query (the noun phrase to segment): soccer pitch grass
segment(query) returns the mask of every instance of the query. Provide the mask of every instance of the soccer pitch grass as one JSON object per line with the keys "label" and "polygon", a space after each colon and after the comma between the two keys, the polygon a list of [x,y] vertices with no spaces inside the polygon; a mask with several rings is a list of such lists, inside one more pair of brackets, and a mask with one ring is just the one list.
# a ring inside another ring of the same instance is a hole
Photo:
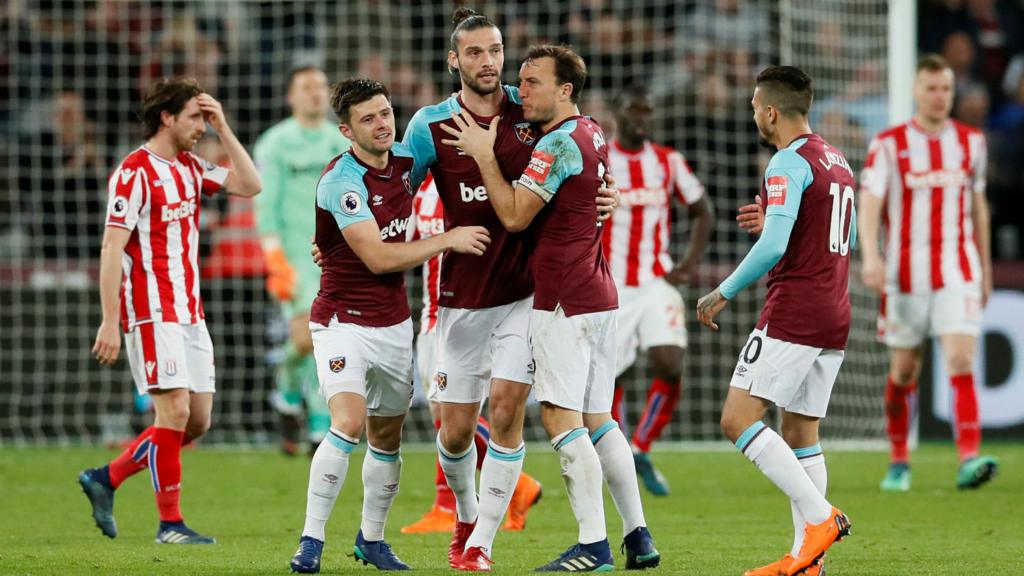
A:
{"label": "soccer pitch grass", "polygon": [[[305,456],[290,459],[273,452],[201,448],[184,452],[184,512],[191,527],[218,538],[216,546],[182,547],[154,544],[157,517],[147,473],[129,479],[117,494],[115,513],[121,533],[115,541],[104,538],[93,524],[87,501],[75,480],[79,471],[110,459],[114,452],[88,449],[0,449],[0,575],[72,575],[285,574],[303,523],[308,466]],[[883,494],[877,489],[887,462],[885,453],[828,452],[829,494],[853,519],[853,534],[831,550],[827,558],[829,575],[968,575],[1024,573],[1024,521],[1021,514],[1024,494],[1024,444],[989,444],[987,448],[1002,461],[1001,475],[978,491],[958,491],[954,488],[956,456],[952,445],[926,445],[914,454],[914,486],[908,494]],[[741,575],[744,570],[780,558],[792,542],[789,504],[751,463],[735,452],[660,452],[653,455],[671,483],[672,495],[663,499],[644,494],[648,523],[664,558],[658,574]],[[525,469],[544,483],[544,497],[530,514],[525,532],[498,534],[494,571],[521,574],[553,559],[575,540],[576,529],[553,451],[538,444],[529,451]],[[389,520],[388,539],[399,556],[421,574],[451,574],[446,562],[447,535],[403,535],[397,530],[427,510],[433,498],[434,455],[425,448],[405,450],[402,488]],[[369,574],[376,571],[348,557],[358,526],[361,497],[360,472],[362,454],[356,454],[328,529],[323,574]],[[608,529],[619,570],[625,563],[618,550],[622,529],[611,500],[605,499]]]}

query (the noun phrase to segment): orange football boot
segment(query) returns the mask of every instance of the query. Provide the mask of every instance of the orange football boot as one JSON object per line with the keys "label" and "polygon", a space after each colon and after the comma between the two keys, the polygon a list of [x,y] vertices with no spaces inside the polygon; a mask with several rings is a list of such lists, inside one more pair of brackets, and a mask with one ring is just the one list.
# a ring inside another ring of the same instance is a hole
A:
{"label": "orange football boot", "polygon": [[525,528],[527,515],[531,507],[537,503],[542,497],[542,486],[540,482],[525,473],[521,473],[509,505],[507,517],[502,529],[508,531],[520,531]]}
{"label": "orange football boot", "polygon": [[[783,558],[768,565],[746,571],[743,576],[784,576],[793,561],[793,556],[787,553]],[[807,576],[825,576],[824,562],[823,561],[806,569],[804,573]]]}
{"label": "orange football boot", "polygon": [[425,514],[417,521],[401,528],[401,533],[408,534],[443,533],[453,533],[456,523],[456,512],[439,506],[435,504],[429,512]]}
{"label": "orange football boot", "polygon": [[849,534],[852,525],[848,517],[839,509],[833,507],[826,521],[814,525],[808,524],[805,528],[803,543],[800,552],[786,572],[786,576],[793,576],[804,573],[809,568],[813,566],[822,557],[832,544],[842,539]]}

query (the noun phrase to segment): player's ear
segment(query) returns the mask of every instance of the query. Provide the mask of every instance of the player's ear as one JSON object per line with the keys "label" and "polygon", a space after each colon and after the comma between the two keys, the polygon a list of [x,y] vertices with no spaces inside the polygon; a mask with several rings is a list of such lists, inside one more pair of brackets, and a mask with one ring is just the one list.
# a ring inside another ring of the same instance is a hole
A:
{"label": "player's ear", "polygon": [[351,141],[354,141],[354,135],[352,131],[348,125],[340,122],[339,126],[339,130],[341,134]]}
{"label": "player's ear", "polygon": [[161,121],[161,125],[166,127],[170,127],[173,123],[175,115],[170,112],[166,110],[162,110],[160,114]]}
{"label": "player's ear", "polygon": [[448,67],[449,73],[455,74],[454,73],[459,70],[458,63],[458,57],[455,51],[448,51]]}

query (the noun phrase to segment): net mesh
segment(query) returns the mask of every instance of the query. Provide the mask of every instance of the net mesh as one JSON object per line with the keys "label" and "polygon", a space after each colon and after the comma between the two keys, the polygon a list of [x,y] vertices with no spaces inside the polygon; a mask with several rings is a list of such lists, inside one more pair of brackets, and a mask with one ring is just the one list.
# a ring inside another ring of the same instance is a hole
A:
{"label": "net mesh", "polygon": [[[444,66],[453,4],[390,1],[353,3],[222,1],[12,0],[0,15],[0,153],[8,159],[0,168],[0,341],[0,443],[93,442],[123,435],[137,403],[124,354],[114,369],[101,369],[88,354],[100,319],[96,279],[108,173],[141,140],[135,117],[143,89],[160,75],[192,74],[222,103],[238,136],[250,148],[259,134],[288,114],[284,97],[288,71],[299,65],[321,65],[333,82],[354,75],[374,76],[390,86],[400,129],[419,107],[436,102],[458,88]],[[764,65],[783,62],[803,66],[815,80],[816,100],[812,126],[843,152],[858,171],[870,136],[886,124],[886,1],[592,0],[584,3],[492,2],[476,6],[501,26],[506,47],[504,81],[513,83],[525,48],[539,42],[565,42],[579,49],[592,73],[581,108],[614,132],[606,100],[625,87],[643,83],[653,89],[657,104],[654,140],[680,149],[704,184],[719,216],[697,283],[683,289],[689,307],[728,273],[753,243],[732,221],[736,207],[755,195],[768,152],[759,148],[749,106],[752,79]],[[272,365],[288,332],[264,289],[263,268],[249,201],[217,196],[203,205],[201,266],[207,320],[217,353],[218,390],[211,441],[258,443],[273,439],[276,417],[267,399],[274,389]],[[664,438],[675,440],[719,440],[718,419],[727,384],[739,351],[755,321],[764,292],[763,285],[742,294],[722,318],[720,333],[705,332],[691,317],[683,400]],[[886,360],[874,337],[876,300],[852,281],[853,333],[825,425],[825,436],[857,440],[883,436],[881,397]],[[639,416],[650,375],[643,357],[627,375],[631,381],[627,404],[632,422]],[[413,440],[428,440],[434,431],[425,405],[415,405],[406,434]],[[681,254],[689,230],[685,215],[679,213],[672,230],[675,255]],[[216,162],[223,153],[214,136],[200,142],[197,152]],[[533,407],[528,422],[527,438],[544,437]],[[410,276],[411,302],[418,307],[419,280]]]}

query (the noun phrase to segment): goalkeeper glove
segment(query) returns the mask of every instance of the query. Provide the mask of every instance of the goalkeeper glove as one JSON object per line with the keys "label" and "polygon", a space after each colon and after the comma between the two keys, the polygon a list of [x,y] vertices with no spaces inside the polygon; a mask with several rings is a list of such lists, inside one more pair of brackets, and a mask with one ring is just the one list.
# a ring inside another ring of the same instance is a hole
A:
{"label": "goalkeeper glove", "polygon": [[289,301],[293,298],[296,285],[296,273],[294,269],[289,263],[281,247],[275,247],[265,251],[265,255],[267,270],[267,291],[279,301]]}

